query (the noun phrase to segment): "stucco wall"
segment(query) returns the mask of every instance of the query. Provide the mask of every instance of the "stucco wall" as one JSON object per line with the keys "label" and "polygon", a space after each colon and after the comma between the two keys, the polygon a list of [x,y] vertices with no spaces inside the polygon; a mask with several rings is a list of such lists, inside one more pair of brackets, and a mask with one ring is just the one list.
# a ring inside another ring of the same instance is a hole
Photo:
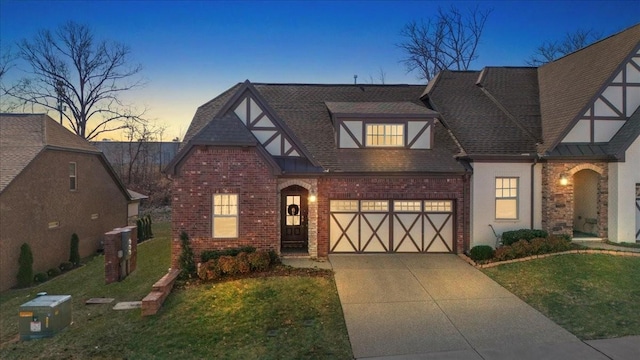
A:
{"label": "stucco wall", "polygon": [[[472,181],[472,204],[471,247],[478,245],[488,245],[495,246],[496,239],[489,225],[491,224],[497,233],[501,234],[505,231],[527,228],[531,228],[531,178],[532,164],[523,162],[513,163],[476,162],[472,164],[474,171]],[[495,177],[515,177],[519,178],[518,201],[518,220],[495,220]],[[541,228],[541,190],[541,165],[537,164],[534,169],[534,213],[533,228]]]}
{"label": "stucco wall", "polygon": [[[46,150],[37,157],[0,195],[0,291],[15,285],[18,266],[18,259],[22,243],[26,242],[30,244],[34,257],[34,272],[44,272],[69,259],[71,235],[75,232],[80,237],[80,257],[88,256],[96,252],[104,233],[114,228],[127,225],[127,199],[123,193],[111,177],[97,155],[64,151]],[[77,162],[77,190],[69,191],[69,162]],[[59,222],[59,227],[48,229],[49,222]],[[97,219],[92,219],[92,214],[98,214]]]}
{"label": "stucco wall", "polygon": [[640,182],[640,136],[627,150],[625,156],[625,162],[613,163],[609,164],[610,179],[609,184],[609,240],[617,242],[635,242],[636,219],[635,214],[635,184]]}

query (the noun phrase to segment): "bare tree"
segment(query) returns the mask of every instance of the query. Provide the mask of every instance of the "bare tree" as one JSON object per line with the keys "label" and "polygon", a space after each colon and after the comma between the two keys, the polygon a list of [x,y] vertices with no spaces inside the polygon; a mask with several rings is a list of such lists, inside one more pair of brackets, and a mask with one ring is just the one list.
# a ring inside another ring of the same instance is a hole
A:
{"label": "bare tree", "polygon": [[[73,131],[83,138],[92,139],[103,133],[123,129],[131,122],[145,122],[144,117],[145,110],[139,111],[122,101],[122,93],[143,86],[144,82],[138,76],[142,68],[137,64],[130,64],[130,48],[123,44],[104,40],[96,41],[90,27],[70,21],[59,27],[55,33],[48,30],[41,30],[30,40],[23,40],[18,44],[19,56],[28,64],[30,77],[24,78],[7,90],[8,94],[26,104],[35,104],[45,108],[60,112],[61,122],[64,117]],[[65,108],[69,108],[69,113],[65,112]]]}
{"label": "bare tree", "polygon": [[4,84],[5,76],[11,69],[15,67],[15,62],[17,58],[17,54],[15,54],[9,46],[3,46],[0,52],[0,112],[10,112],[14,111],[19,108],[19,104],[12,98],[7,93],[7,89]]}
{"label": "bare tree", "polygon": [[374,76],[370,74],[369,77],[370,84],[375,84],[376,82],[380,84],[384,85],[386,81],[386,72],[382,69],[384,68],[380,67],[376,78],[374,78]]}
{"label": "bare tree", "polygon": [[592,29],[587,30],[579,29],[574,32],[566,34],[564,38],[560,41],[548,41],[543,43],[537,48],[535,52],[526,62],[527,65],[534,66],[539,66],[555,60],[563,56],[578,50],[600,39],[602,34],[596,32]]}
{"label": "bare tree", "polygon": [[408,73],[418,69],[418,78],[428,81],[443,69],[467,70],[472,62],[478,58],[477,51],[486,21],[492,10],[481,10],[478,6],[471,8],[464,15],[456,6],[452,6],[447,10],[439,9],[434,18],[407,23],[401,31],[401,35],[406,40],[396,46],[404,50],[407,56],[403,61]]}

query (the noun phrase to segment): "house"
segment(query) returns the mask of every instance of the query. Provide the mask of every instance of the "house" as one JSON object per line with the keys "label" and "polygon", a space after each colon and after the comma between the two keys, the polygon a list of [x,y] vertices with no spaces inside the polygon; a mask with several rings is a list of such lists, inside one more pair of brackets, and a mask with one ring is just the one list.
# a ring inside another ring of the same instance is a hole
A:
{"label": "house", "polygon": [[445,252],[458,253],[480,244],[496,245],[496,233],[523,228],[542,228],[553,234],[627,241],[640,237],[640,109],[640,24],[539,68],[487,67],[480,71],[443,71],[427,85],[335,85],[239,83],[198,109],[177,155],[165,170],[172,179],[173,266],[180,255],[179,231],[187,231],[197,256],[203,250],[244,245],[318,258],[331,253]]}
{"label": "house", "polygon": [[129,195],[100,151],[81,138],[72,133],[45,114],[0,114],[0,290],[5,290],[15,285],[21,244],[26,243],[30,245],[34,258],[33,268],[35,272],[44,272],[69,259],[71,234],[76,233],[80,240],[79,247],[81,258],[95,253],[105,232],[127,224]]}
{"label": "house", "polygon": [[464,151],[458,159],[468,161],[473,169],[470,245],[496,244],[492,228],[499,234],[505,231],[523,228],[542,228],[553,234],[566,234],[575,238],[608,239],[616,242],[640,240],[640,24],[538,68],[485,67],[482,71],[443,72],[430,82],[422,98],[433,109],[438,111],[444,124],[450,129]]}
{"label": "house", "polygon": [[184,230],[189,234],[196,256],[203,250],[250,245],[261,249],[319,257],[327,256],[331,252],[460,252],[467,248],[469,216],[469,169],[454,157],[460,150],[447,129],[442,126],[437,113],[427,108],[420,99],[424,87],[412,85],[322,85],[300,84],[253,84],[248,81],[235,86],[199,108],[184,139],[184,145],[166,170],[173,181],[172,192],[173,261],[175,265],[180,252],[179,233]]}

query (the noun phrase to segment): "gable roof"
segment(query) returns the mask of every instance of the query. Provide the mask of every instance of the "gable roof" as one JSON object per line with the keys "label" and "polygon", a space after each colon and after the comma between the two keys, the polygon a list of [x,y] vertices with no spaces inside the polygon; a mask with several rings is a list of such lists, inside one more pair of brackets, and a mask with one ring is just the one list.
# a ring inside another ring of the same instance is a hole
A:
{"label": "gable roof", "polygon": [[43,150],[48,149],[64,150],[90,153],[98,155],[114,180],[129,200],[129,193],[120,181],[102,153],[87,141],[69,131],[46,114],[18,114],[0,113],[0,192],[4,190]]}
{"label": "gable roof", "polygon": [[640,23],[621,32],[599,41],[589,46],[542,66],[538,70],[542,132],[544,142],[540,147],[540,152],[545,152],[554,148],[571,129],[577,120],[586,110],[594,98],[611,79],[615,74],[614,72],[632,52],[640,46]]}
{"label": "gable roof", "polygon": [[[354,172],[379,171],[402,172],[465,172],[464,167],[456,161],[452,155],[460,151],[446,130],[439,124],[435,126],[436,136],[434,143],[434,149],[426,151],[404,149],[384,150],[338,149],[335,142],[335,133],[327,103],[334,103],[343,110],[354,110],[353,106],[364,106],[366,110],[380,113],[399,110],[406,112],[414,112],[435,116],[434,112],[426,108],[419,98],[424,86],[420,85],[371,85],[283,84],[255,83],[249,85],[257,91],[274,117],[298,140],[309,156],[309,161],[320,166],[299,166],[300,169],[319,171]],[[218,122],[220,114],[211,114],[224,108],[224,101],[230,102],[235,95],[229,92],[242,90],[238,84],[198,109],[191,126],[184,139],[185,143],[193,140],[197,129],[202,130],[206,124]],[[395,162],[379,161],[372,167],[372,158],[366,159],[374,153],[380,156],[380,151],[384,151],[386,157],[393,153],[400,160]]]}
{"label": "gable roof", "polygon": [[453,133],[466,154],[471,157],[494,156],[532,156],[535,152],[536,141],[540,133],[535,68],[487,68],[482,71],[442,71],[428,86],[422,98],[429,101],[430,105],[441,114],[443,122]]}
{"label": "gable roof", "polygon": [[391,115],[410,116],[417,115],[433,117],[437,117],[438,113],[425,107],[406,101],[400,101],[398,102],[325,102],[326,106],[333,115],[352,116]]}

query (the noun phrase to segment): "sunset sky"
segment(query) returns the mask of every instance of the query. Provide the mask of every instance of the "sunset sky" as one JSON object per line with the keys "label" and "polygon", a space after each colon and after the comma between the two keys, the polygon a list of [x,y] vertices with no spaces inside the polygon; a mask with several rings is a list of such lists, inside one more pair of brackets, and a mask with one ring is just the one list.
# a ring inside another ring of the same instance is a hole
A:
{"label": "sunset sky", "polygon": [[[448,7],[452,3],[463,9],[479,4],[482,9],[492,8],[479,49],[479,59],[471,66],[476,70],[486,66],[523,66],[525,61],[543,41],[561,39],[566,33],[581,29],[592,29],[605,37],[640,22],[640,1],[533,1],[433,2],[420,1],[398,2],[368,1],[328,2],[204,1],[15,1],[0,0],[0,43],[2,49],[24,38],[31,38],[39,29],[54,29],[69,20],[90,25],[98,39],[114,40],[130,45],[134,61],[143,64],[143,77],[149,81],[146,87],[128,95],[127,99],[150,108],[148,117],[167,128],[163,140],[184,135],[197,108],[234,84],[248,79],[253,82],[298,83],[353,83],[353,75],[357,74],[359,83],[369,83],[372,76],[376,80],[381,69],[386,73],[386,83],[420,83],[414,73],[407,74],[402,63],[403,53],[396,45],[403,40],[399,34],[404,24],[412,20],[426,19],[437,11],[438,6]],[[5,82],[20,77],[18,66]]]}

